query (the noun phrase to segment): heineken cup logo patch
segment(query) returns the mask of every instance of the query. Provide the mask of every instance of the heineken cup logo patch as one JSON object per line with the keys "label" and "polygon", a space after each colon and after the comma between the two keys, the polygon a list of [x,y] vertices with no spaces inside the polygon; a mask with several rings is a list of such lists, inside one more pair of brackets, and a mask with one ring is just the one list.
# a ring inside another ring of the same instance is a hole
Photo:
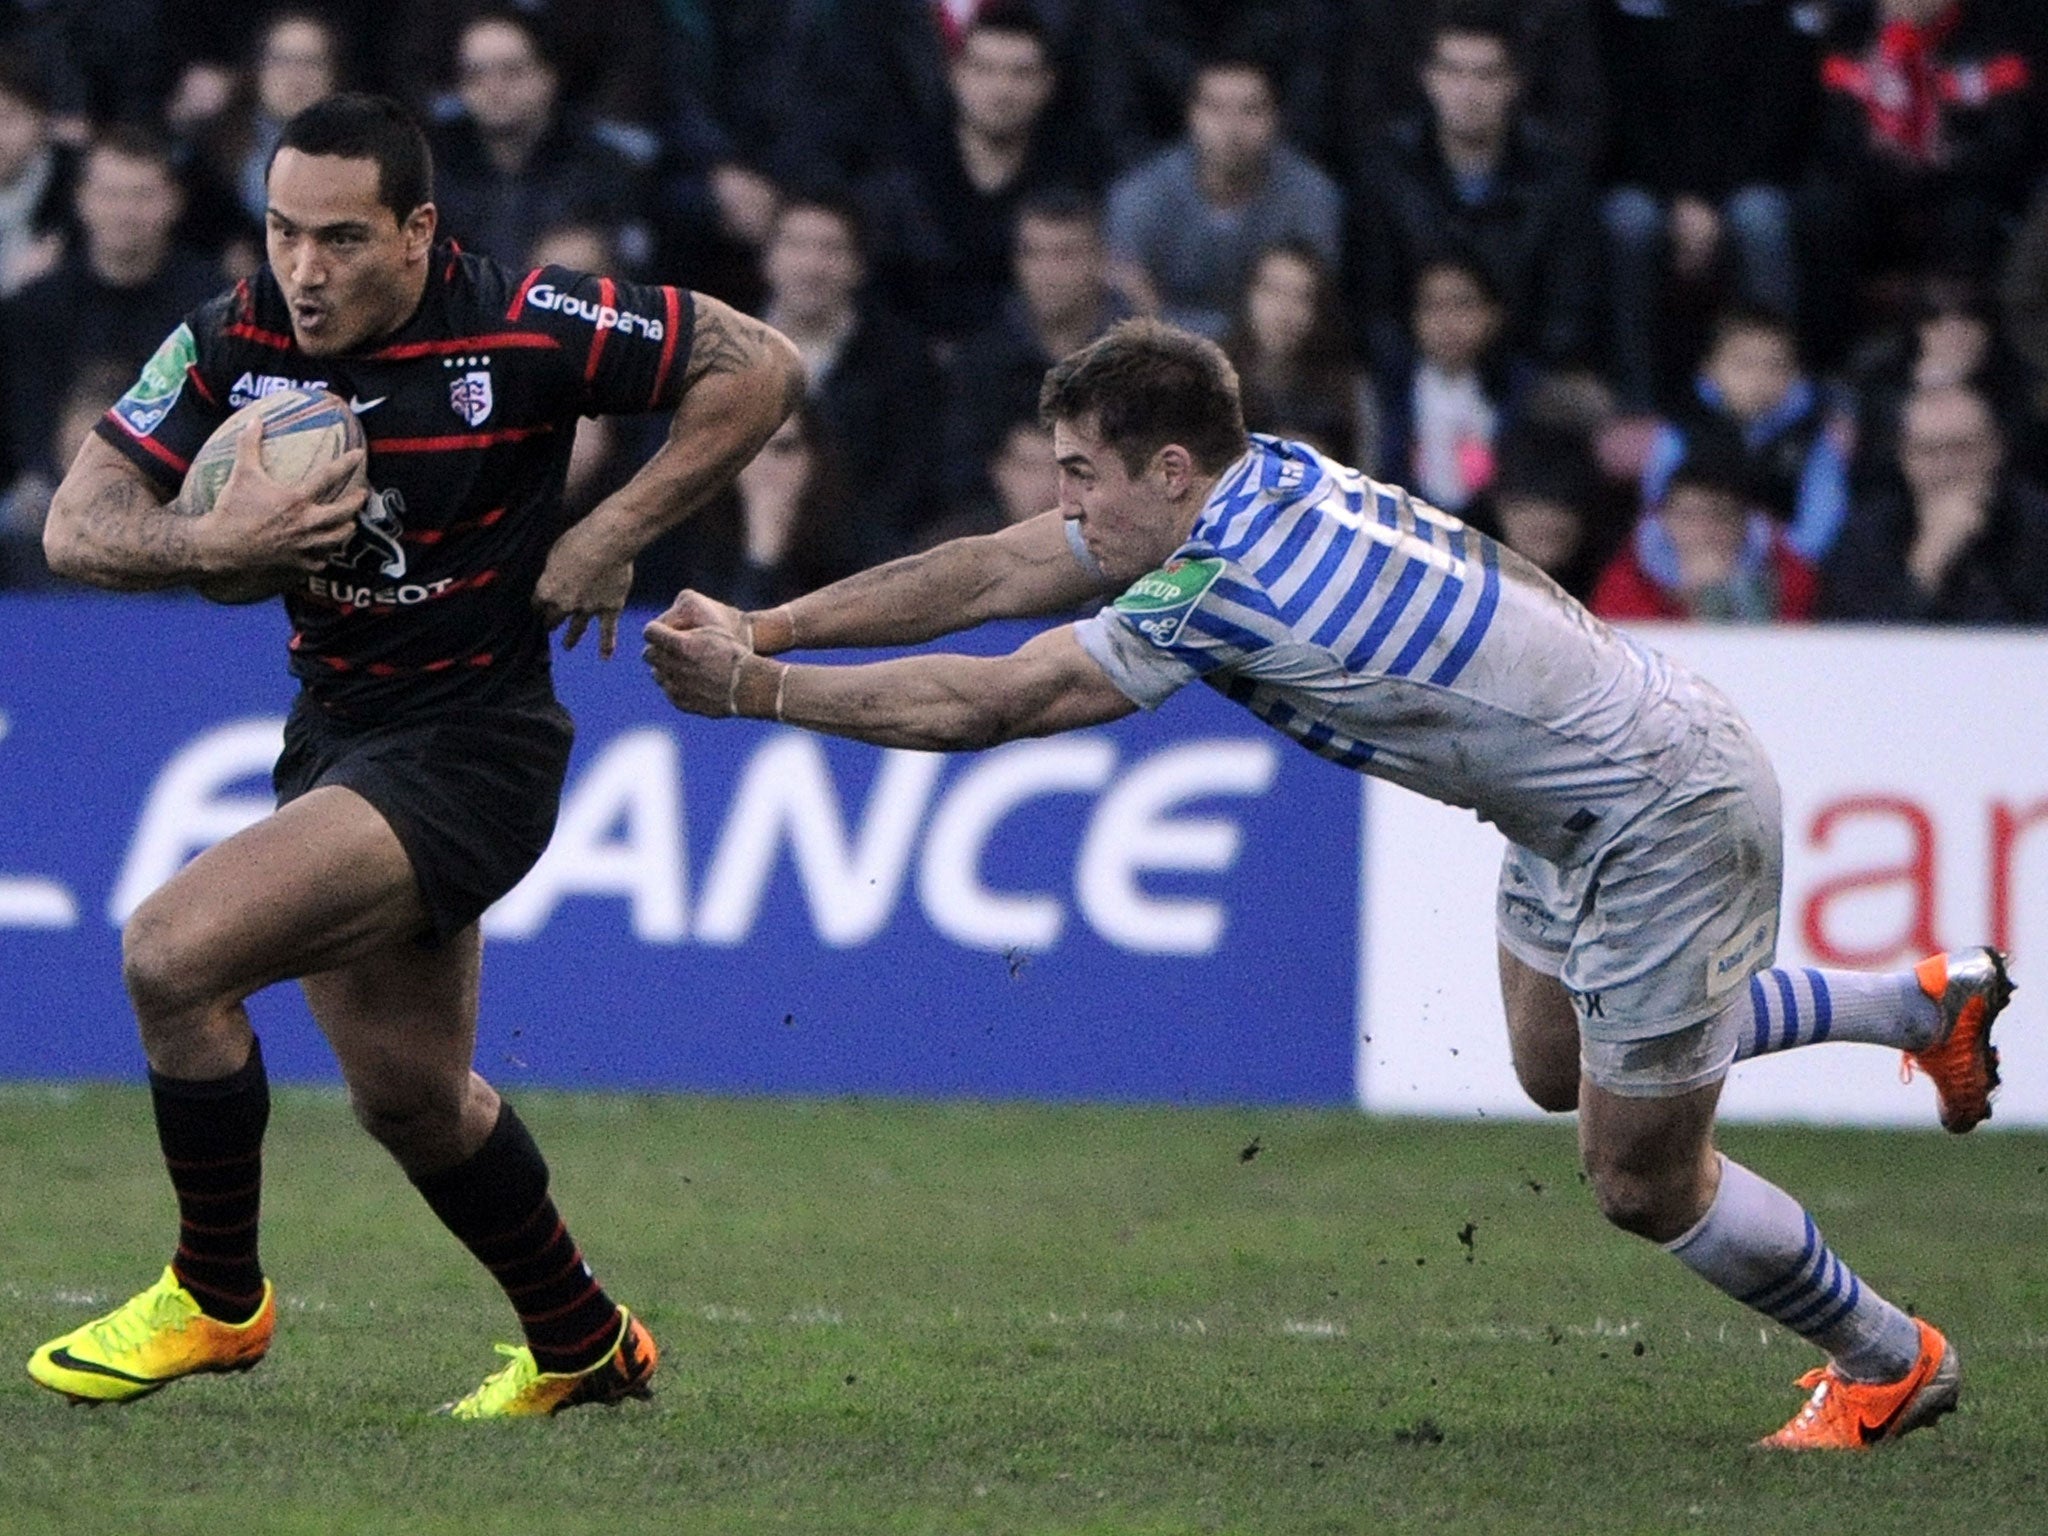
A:
{"label": "heineken cup logo patch", "polygon": [[1169,561],[1165,566],[1138,579],[1115,602],[1113,607],[1158,646],[1174,645],[1188,616],[1221,574],[1226,562],[1217,558]]}
{"label": "heineken cup logo patch", "polygon": [[197,361],[196,339],[188,326],[181,324],[162,344],[145,365],[134,385],[113,407],[114,414],[138,437],[149,437],[171,411],[180,396],[189,370]]}

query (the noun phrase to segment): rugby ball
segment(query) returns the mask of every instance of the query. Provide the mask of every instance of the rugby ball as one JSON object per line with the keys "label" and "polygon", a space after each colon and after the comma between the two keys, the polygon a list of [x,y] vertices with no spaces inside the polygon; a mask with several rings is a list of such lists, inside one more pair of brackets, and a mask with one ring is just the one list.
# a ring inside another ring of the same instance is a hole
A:
{"label": "rugby ball", "polygon": [[[324,390],[287,389],[268,394],[235,411],[213,431],[192,461],[174,506],[187,515],[199,516],[211,511],[229,476],[240,436],[252,416],[263,418],[260,466],[273,479],[292,486],[318,479],[332,461],[366,441],[359,422],[344,400]],[[193,584],[202,595],[216,602],[236,604],[256,602],[287,591],[304,580],[305,571],[281,568],[235,572]]]}

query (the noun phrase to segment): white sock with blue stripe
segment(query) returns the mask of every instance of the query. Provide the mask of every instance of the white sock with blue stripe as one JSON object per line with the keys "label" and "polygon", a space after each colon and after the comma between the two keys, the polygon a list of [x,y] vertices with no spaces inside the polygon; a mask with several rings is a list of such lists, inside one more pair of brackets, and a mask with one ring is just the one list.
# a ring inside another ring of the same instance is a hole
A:
{"label": "white sock with blue stripe", "polygon": [[1840,1374],[1857,1381],[1896,1381],[1911,1369],[1919,1353],[1918,1329],[1912,1318],[1866,1286],[1830,1251],[1809,1214],[1787,1193],[1723,1155],[1719,1190],[1706,1215],[1690,1230],[1664,1247],[1691,1269],[1732,1298],[1777,1321],[1830,1354]]}
{"label": "white sock with blue stripe", "polygon": [[1881,973],[1805,968],[1771,968],[1752,976],[1745,996],[1730,1003],[1738,1017],[1736,1060],[1829,1041],[1866,1043],[1915,1051],[1929,1045],[1940,1025],[1939,1005],[1923,991],[1913,971]]}

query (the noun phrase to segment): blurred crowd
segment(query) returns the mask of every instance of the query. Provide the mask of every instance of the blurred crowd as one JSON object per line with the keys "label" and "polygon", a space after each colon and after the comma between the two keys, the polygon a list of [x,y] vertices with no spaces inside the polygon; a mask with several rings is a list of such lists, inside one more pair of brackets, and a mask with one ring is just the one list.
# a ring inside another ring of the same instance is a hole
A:
{"label": "blurred crowd", "polygon": [[[1154,313],[1215,337],[1237,363],[1251,429],[1301,438],[1493,531],[1605,615],[1730,621],[1863,620],[2032,625],[2048,615],[2048,7],[2035,0],[1355,0],[341,0],[315,7],[192,0],[0,0],[0,587],[52,586],[36,542],[50,491],[90,426],[187,310],[262,261],[265,164],[284,119],[336,88],[378,89],[410,102],[430,128],[443,233],[517,267],[552,262],[703,290],[771,321],[810,365],[810,396],[720,503],[645,553],[635,599],[660,603],[684,584],[766,606],[867,564],[1041,511],[1056,499],[1049,438],[1034,416],[1043,369],[1124,315]],[[663,421],[583,422],[570,478],[572,512],[619,486],[662,438]]]}

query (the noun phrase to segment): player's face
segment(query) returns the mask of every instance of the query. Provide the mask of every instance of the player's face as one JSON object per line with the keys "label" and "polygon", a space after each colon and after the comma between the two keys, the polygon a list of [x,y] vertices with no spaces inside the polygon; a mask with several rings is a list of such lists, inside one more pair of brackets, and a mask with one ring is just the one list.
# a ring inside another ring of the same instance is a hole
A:
{"label": "player's face", "polygon": [[309,155],[287,147],[277,153],[268,180],[267,245],[269,263],[289,307],[294,338],[309,356],[345,353],[394,331],[411,315],[423,290],[436,217],[433,205],[424,203],[402,222],[380,200],[378,166],[374,160]]}
{"label": "player's face", "polygon": [[1054,423],[1053,450],[1058,467],[1059,509],[1064,517],[1077,524],[1084,545],[1110,580],[1126,583],[1163,564],[1186,538],[1202,502],[1177,468],[1186,465],[1185,450],[1172,446],[1159,450],[1136,476],[1129,472],[1120,454],[1099,436],[1093,417]]}

